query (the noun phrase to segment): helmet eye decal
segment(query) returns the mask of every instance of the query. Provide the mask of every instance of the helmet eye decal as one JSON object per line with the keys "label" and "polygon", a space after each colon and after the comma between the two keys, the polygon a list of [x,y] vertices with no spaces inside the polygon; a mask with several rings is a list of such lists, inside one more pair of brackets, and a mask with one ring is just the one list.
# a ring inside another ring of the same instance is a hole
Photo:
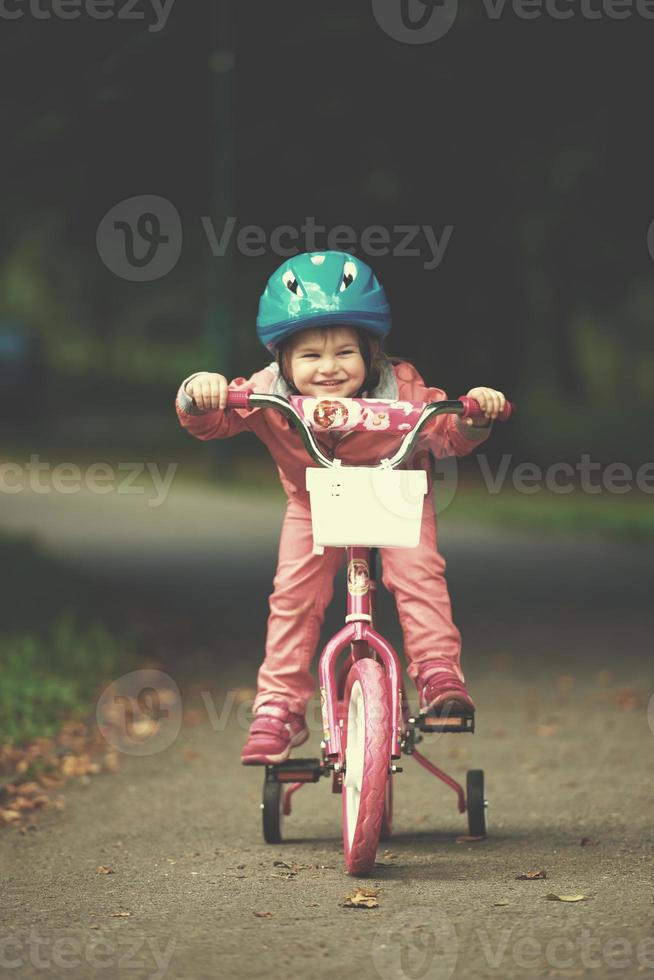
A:
{"label": "helmet eye decal", "polygon": [[343,278],[340,287],[340,292],[344,292],[349,287],[356,277],[357,273],[356,265],[351,261],[349,261],[344,264],[343,271]]}
{"label": "helmet eye decal", "polygon": [[297,280],[292,271],[288,270],[282,275],[282,280],[284,284],[292,293],[300,298],[304,295],[302,290]]}

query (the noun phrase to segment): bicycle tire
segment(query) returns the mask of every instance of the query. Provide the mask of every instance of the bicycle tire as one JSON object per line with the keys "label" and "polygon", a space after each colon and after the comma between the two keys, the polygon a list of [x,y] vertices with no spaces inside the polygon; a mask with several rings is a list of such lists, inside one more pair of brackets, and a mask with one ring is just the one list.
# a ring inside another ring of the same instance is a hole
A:
{"label": "bicycle tire", "polygon": [[380,834],[380,841],[386,841],[390,839],[392,834],[393,806],[393,783],[391,774],[389,773],[387,780],[385,793],[384,810]]}
{"label": "bicycle tire", "polygon": [[353,665],[348,676],[345,692],[346,716],[344,720],[343,737],[345,749],[345,770],[342,799],[344,855],[347,873],[351,875],[366,875],[373,868],[383,823],[390,758],[390,710],[386,677],[380,664],[370,659],[362,659]]}

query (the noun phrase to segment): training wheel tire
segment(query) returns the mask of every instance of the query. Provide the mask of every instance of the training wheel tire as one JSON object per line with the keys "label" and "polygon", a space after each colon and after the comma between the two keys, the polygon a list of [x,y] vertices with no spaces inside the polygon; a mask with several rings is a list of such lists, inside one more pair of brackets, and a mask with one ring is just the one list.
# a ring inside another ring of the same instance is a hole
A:
{"label": "training wheel tire", "polygon": [[264,784],[262,810],[264,840],[270,844],[278,844],[282,842],[282,832],[284,787],[282,783],[265,779]]}
{"label": "training wheel tire", "polygon": [[468,770],[466,780],[466,801],[468,820],[469,835],[475,837],[483,837],[487,836],[486,815],[487,802],[484,791],[484,775],[483,770]]}

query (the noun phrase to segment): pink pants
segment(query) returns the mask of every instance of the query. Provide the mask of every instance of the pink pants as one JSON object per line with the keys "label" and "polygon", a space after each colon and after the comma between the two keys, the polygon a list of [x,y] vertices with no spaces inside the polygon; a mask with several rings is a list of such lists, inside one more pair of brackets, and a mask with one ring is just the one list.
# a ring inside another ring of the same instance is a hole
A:
{"label": "pink pants", "polygon": [[[253,711],[273,697],[287,700],[291,710],[303,715],[316,687],[309,669],[314,656],[325,611],[333,595],[333,579],[345,555],[344,548],[325,548],[323,555],[314,555],[310,511],[299,499],[291,498],[288,503],[281,534],[278,565],[273,584],[264,661],[258,672],[257,691]],[[452,621],[451,605],[444,574],[445,562],[437,550],[436,522],[431,497],[426,495],[419,547],[411,549],[382,548],[383,584],[394,595],[402,629],[409,676],[415,680],[420,662],[441,658],[449,660],[462,679],[459,667],[461,643],[460,633]]]}

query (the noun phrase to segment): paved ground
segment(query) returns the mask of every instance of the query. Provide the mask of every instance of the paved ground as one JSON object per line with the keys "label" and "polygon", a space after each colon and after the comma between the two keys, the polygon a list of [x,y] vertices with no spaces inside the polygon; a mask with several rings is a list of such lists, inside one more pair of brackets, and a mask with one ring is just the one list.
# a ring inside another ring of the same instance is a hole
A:
{"label": "paved ground", "polygon": [[[471,766],[487,771],[491,836],[482,843],[455,843],[466,828],[450,793],[409,758],[397,779],[394,839],[379,850],[379,866],[367,881],[348,879],[342,867],[339,800],[325,780],[298,793],[283,846],[262,843],[259,804],[263,772],[238,765],[248,720],[246,703],[239,704],[229,691],[253,685],[260,652],[280,506],[175,486],[164,505],[151,509],[139,495],[17,495],[3,499],[0,526],[35,529],[51,549],[145,602],[172,627],[165,661],[181,688],[188,722],[167,748],[149,756],[124,755],[119,773],[72,786],[65,792],[66,810],[42,815],[36,831],[22,836],[11,827],[1,835],[2,877],[0,965],[8,977],[320,978],[334,975],[403,980],[492,977],[631,977],[654,974],[654,911],[651,867],[653,734],[646,716],[652,689],[651,554],[589,537],[572,541],[442,523],[441,538],[458,622],[464,634],[466,673],[479,710],[476,736],[433,736],[424,752],[460,779]],[[357,884],[378,889],[378,909],[349,910],[340,903]],[[377,623],[395,643],[399,638],[386,596]],[[313,709],[311,752],[319,753],[318,708]],[[547,900],[548,893],[586,896],[575,904]],[[544,869],[546,880],[520,881],[517,874]],[[99,864],[114,868],[110,876],[95,873]],[[179,621],[189,628],[180,641]]]}

